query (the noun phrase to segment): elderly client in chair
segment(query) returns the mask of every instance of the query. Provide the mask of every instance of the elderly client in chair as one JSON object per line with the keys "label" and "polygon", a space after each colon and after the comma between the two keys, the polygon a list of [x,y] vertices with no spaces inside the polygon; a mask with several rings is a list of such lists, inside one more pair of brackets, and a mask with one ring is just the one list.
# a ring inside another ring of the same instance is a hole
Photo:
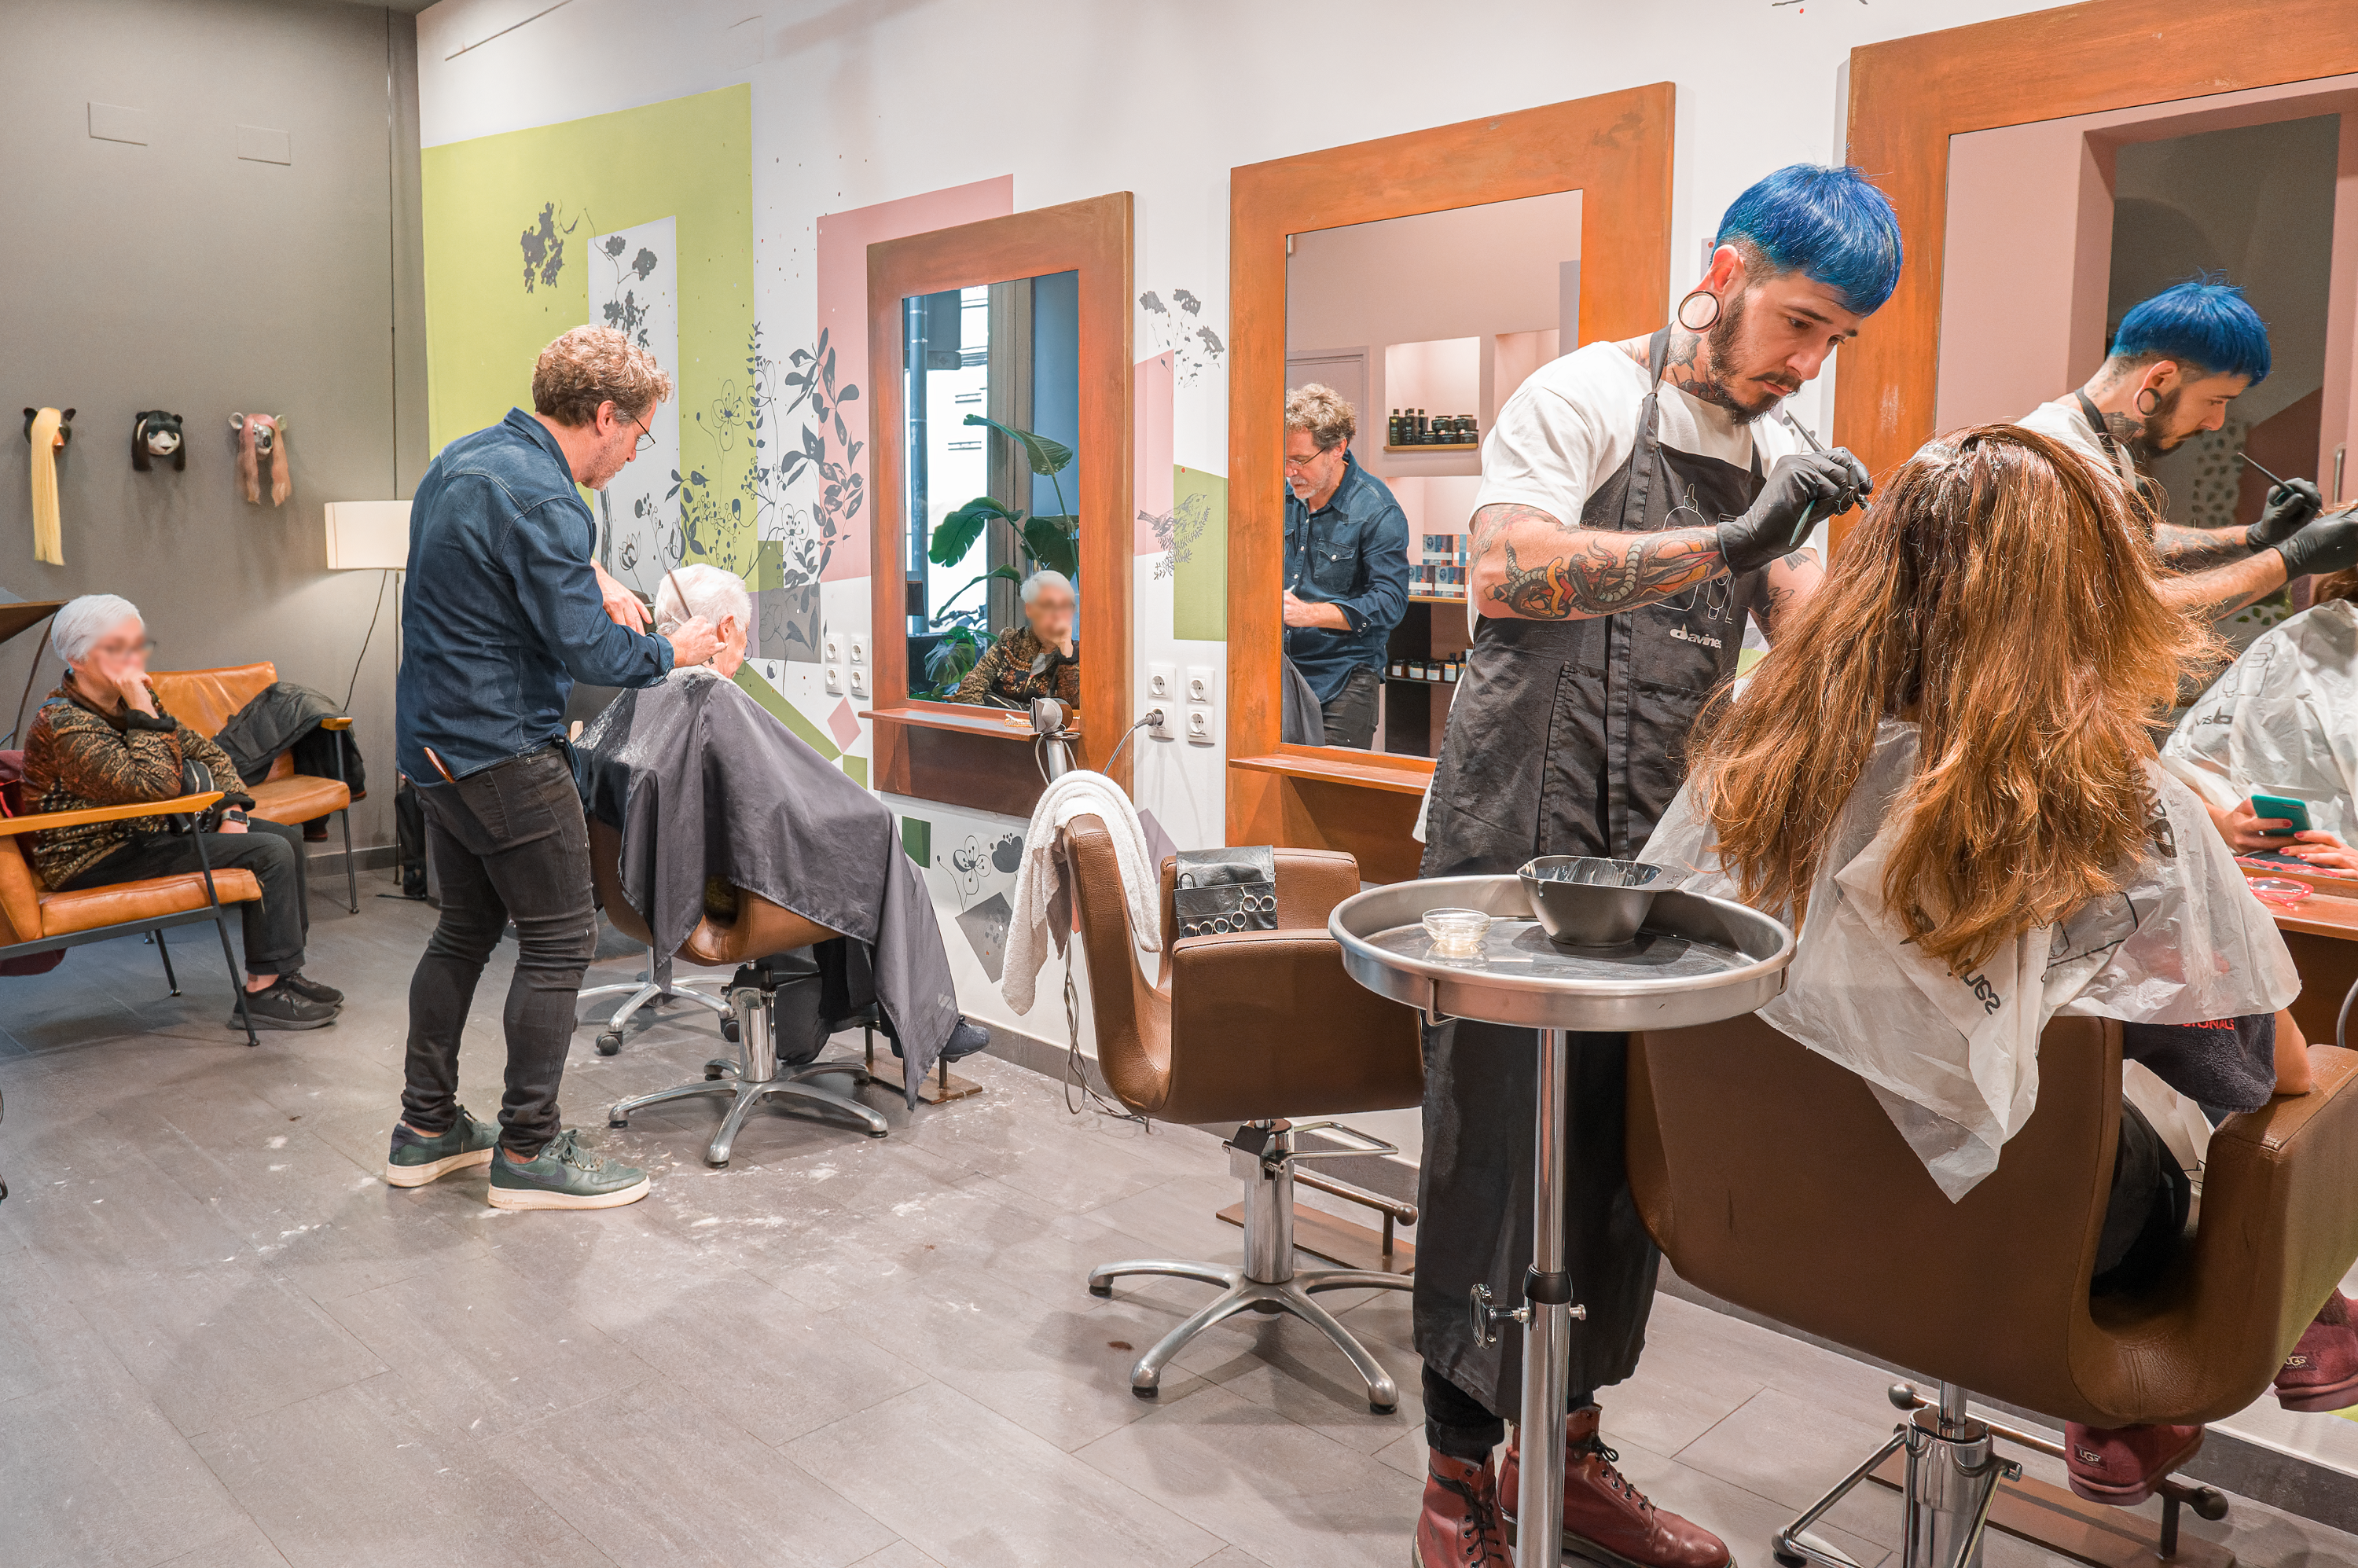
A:
{"label": "elderly client in chair", "polygon": [[[149,643],[137,607],[114,595],[84,595],[65,604],[52,622],[51,644],[69,672],[38,711],[27,740],[23,797],[30,813],[60,812],[171,798],[201,788],[225,792],[217,816],[197,823],[212,869],[241,867],[254,871],[263,896],[242,906],[247,1011],[255,1028],[311,1029],[334,1022],[343,994],[302,975],[308,914],[300,829],[247,817],[253,800],[226,753],[163,709],[145,675]],[[150,818],[51,829],[31,834],[32,859],[48,887],[66,891],[196,871],[200,858],[189,834],[157,830]],[[192,764],[209,773],[210,783],[196,783],[187,773]]]}
{"label": "elderly client in chair", "polygon": [[656,686],[624,692],[585,728],[577,744],[577,774],[589,816],[622,832],[621,883],[633,907],[644,914],[658,952],[675,952],[701,918],[729,921],[741,889],[849,938],[817,947],[828,1019],[848,1018],[878,1002],[883,1029],[908,1064],[906,1090],[914,1106],[918,1083],[939,1059],[955,1060],[989,1044],[988,1033],[960,1017],[940,929],[922,880],[903,851],[892,812],[733,683],[744,661],[752,608],[742,580],[717,567],[696,564],[669,572],[655,599],[656,632],[697,615],[712,624],[723,645],[707,665],[678,667]]}
{"label": "elderly client in chair", "polygon": [[[2171,702],[2180,670],[2216,649],[2200,624],[2163,600],[2137,504],[2046,436],[2000,425],[1934,440],[1899,470],[1821,590],[1738,694],[1706,709],[1693,736],[1691,778],[1642,854],[1648,861],[1693,870],[1690,885],[1801,921],[1787,990],[1759,1016],[1805,1046],[1866,1078],[1901,1135],[1952,1203],[1992,1172],[2036,1105],[2039,1032],[2056,1012],[2121,1019],[2125,1052],[2217,1119],[2311,1087],[2305,1045],[2283,1009],[2299,989],[2288,952],[2194,796],[2153,757],[2145,721]],[[2189,1212],[2188,1180],[2145,1118],[2125,1102],[2092,1294],[2145,1292],[2173,1268]],[[2066,1441],[2071,1488],[2093,1501],[2133,1505],[2201,1445],[2201,1426],[2093,1429],[2072,1423]],[[2287,1408],[2320,1411],[2358,1400],[2358,1334],[2338,1292],[2328,1301],[2275,1383]]]}
{"label": "elderly client in chair", "polygon": [[1076,595],[1071,580],[1059,571],[1043,568],[1023,580],[1019,592],[1027,622],[1000,636],[955,689],[955,701],[1025,708],[1034,697],[1055,697],[1074,709],[1080,704],[1080,679],[1075,627]]}

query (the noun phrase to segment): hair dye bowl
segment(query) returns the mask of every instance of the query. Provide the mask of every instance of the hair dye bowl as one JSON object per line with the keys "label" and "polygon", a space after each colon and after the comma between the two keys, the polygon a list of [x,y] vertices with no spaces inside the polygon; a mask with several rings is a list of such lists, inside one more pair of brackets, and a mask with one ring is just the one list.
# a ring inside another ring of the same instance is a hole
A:
{"label": "hair dye bowl", "polygon": [[1610,948],[1633,940],[1660,892],[1677,886],[1682,879],[1666,869],[1644,863],[1594,857],[1553,856],[1535,858],[1520,870],[1519,876],[1535,918],[1552,942],[1569,946]]}

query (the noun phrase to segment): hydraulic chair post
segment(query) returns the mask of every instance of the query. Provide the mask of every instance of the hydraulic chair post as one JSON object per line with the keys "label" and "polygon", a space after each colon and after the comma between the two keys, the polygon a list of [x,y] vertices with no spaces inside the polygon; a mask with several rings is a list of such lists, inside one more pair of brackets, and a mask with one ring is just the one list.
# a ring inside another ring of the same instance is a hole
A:
{"label": "hydraulic chair post", "polygon": [[1569,1038],[1563,1029],[1540,1030],[1534,1163],[1533,1262],[1526,1281],[1525,1356],[1520,1406],[1521,1464],[1518,1504],[1517,1562],[1520,1568],[1553,1568],[1560,1557],[1565,1451],[1565,1404],[1571,1320],[1585,1312],[1574,1304],[1564,1258],[1563,1221],[1565,1189],[1563,1142],[1568,1108]]}

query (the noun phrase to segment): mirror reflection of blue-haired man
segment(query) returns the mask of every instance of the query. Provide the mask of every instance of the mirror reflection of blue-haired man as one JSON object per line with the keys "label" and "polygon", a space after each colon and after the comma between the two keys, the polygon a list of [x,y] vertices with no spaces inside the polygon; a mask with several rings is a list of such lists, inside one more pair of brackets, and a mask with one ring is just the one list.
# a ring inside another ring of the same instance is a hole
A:
{"label": "mirror reflection of blue-haired man", "polygon": [[[1821,579],[1819,558],[1802,545],[1812,526],[1854,506],[1871,486],[1848,452],[1816,452],[1768,413],[1812,378],[1893,291],[1902,254],[1891,203],[1856,170],[1792,165],[1746,189],[1722,218],[1708,271],[1652,335],[1587,346],[1541,367],[1502,406],[1487,438],[1471,531],[1474,643],[1451,713],[1428,806],[1424,876],[1510,872],[1536,854],[1633,857],[1682,783],[1682,742],[1707,693],[1734,675],[1748,616],[1772,641]],[[1531,1032],[1463,1022],[1428,1030],[1415,1320],[1431,1468],[1415,1541],[1418,1563],[1500,1568],[1509,1562],[1498,1516],[1512,1513],[1519,1452],[1494,1476],[1487,1458],[1518,1400],[1520,1335],[1482,1345],[1466,1320],[1470,1286],[1517,1297],[1531,1254],[1535,1038]],[[1659,1260],[1628,1189],[1623,1153],[1624,1054],[1618,1041],[1587,1036],[1576,1053],[1565,1141],[1567,1266],[1587,1315],[1571,1347],[1563,1545],[1583,1557],[1641,1568],[1726,1568],[1728,1550],[1712,1532],[1652,1504],[1622,1479],[1604,1442],[1595,1391],[1631,1376],[1643,1343]]]}
{"label": "mirror reflection of blue-haired man", "polygon": [[[2222,279],[2200,276],[2144,300],[2124,315],[2105,360],[2083,386],[2032,410],[2017,423],[2065,442],[2126,486],[2140,488],[2151,463],[2200,434],[2222,428],[2231,401],[2268,376],[2272,360],[2266,327],[2238,288]],[[2297,578],[2358,566],[2358,521],[2342,514],[2320,519],[2323,499],[2312,481],[2295,479],[2270,488],[2261,517],[2250,526],[2208,529],[2156,523],[2155,546],[2161,561],[2174,575],[2163,592],[2169,601],[2215,618],[2243,609]]]}

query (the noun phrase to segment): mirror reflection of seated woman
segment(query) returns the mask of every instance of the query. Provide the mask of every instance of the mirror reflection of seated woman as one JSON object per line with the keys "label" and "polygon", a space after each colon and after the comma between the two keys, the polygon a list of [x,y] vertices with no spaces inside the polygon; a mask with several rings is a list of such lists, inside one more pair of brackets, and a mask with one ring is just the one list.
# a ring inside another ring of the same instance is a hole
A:
{"label": "mirror reflection of seated woman", "polygon": [[[2052,439],[2017,427],[1990,426],[1935,440],[1898,470],[1816,594],[1736,696],[1707,708],[1692,739],[1690,780],[1646,849],[1644,860],[1698,871],[1694,887],[1801,920],[1787,989],[1760,1016],[1814,1052],[1862,1076],[1952,1202],[1989,1173],[2036,1106],[2038,1038],[2057,1012],[2121,1019],[2125,1053],[2219,1119],[2311,1087],[2306,1046],[2283,1008],[2299,989],[2288,950],[2190,793],[2153,756],[2145,721],[2173,700],[2180,671],[2217,646],[2196,621],[2168,604],[2131,503]],[[2167,1275],[2183,1245],[2188,1179],[2146,1117],[2125,1101],[2091,1294],[2145,1292]],[[2094,1501],[2133,1504],[2201,1444],[2201,1427],[2072,1427],[2066,1441],[2072,1489]],[[2358,1333],[2339,1293],[2329,1300],[2275,1385],[2288,1409],[2327,1410],[2358,1401]]]}
{"label": "mirror reflection of seated woman", "polygon": [[1075,626],[1076,596],[1071,580],[1056,570],[1043,568],[1023,580],[1020,590],[1026,623],[1002,633],[957,687],[953,701],[1026,708],[1034,697],[1054,697],[1076,710],[1080,702],[1080,679]]}
{"label": "mirror reflection of seated woman", "polygon": [[[2320,869],[2358,873],[2358,855],[2346,841],[2358,824],[2358,569],[2317,578],[2310,607],[2262,634],[2190,707],[2163,748],[2164,762],[2200,793],[2231,847],[2240,853],[2276,850]],[[2284,818],[2260,818],[2250,804],[2255,794],[2289,796],[2305,802],[2312,827],[2288,839]]]}

